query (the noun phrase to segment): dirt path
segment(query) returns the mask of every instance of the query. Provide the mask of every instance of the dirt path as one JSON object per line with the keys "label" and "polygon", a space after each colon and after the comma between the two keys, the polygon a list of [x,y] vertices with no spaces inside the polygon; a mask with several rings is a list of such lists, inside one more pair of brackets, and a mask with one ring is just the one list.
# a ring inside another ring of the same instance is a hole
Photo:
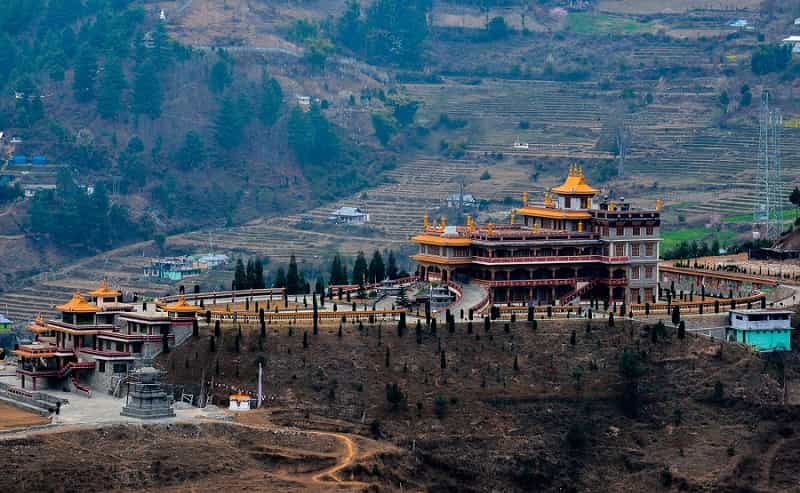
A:
{"label": "dirt path", "polygon": [[764,491],[770,491],[770,479],[774,462],[778,452],[785,442],[785,439],[781,438],[771,445],[763,455],[761,459],[761,468],[758,489]]}
{"label": "dirt path", "polygon": [[363,460],[380,452],[394,451],[401,452],[396,447],[366,439],[358,438],[362,444],[361,448],[357,443],[354,436],[339,432],[291,428],[274,424],[271,420],[268,412],[252,412],[237,416],[237,424],[265,431],[279,431],[299,433],[317,437],[332,438],[341,444],[339,451],[335,454],[336,464],[320,471],[314,473],[283,475],[282,479],[300,484],[309,489],[322,487],[326,490],[331,487],[332,481],[338,487],[360,491],[371,485],[360,481],[346,480],[339,477],[340,473],[352,466],[358,461]]}

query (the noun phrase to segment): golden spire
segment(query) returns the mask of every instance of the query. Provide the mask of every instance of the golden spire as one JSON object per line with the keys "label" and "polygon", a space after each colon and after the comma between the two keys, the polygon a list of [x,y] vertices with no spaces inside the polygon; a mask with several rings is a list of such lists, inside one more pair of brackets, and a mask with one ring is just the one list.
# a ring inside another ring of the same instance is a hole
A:
{"label": "golden spire", "polygon": [[443,214],[441,217],[441,228],[443,231],[446,227],[446,218]]}
{"label": "golden spire", "polygon": [[489,236],[493,235],[493,233],[494,227],[492,223],[489,223],[487,226],[487,232]]}
{"label": "golden spire", "polygon": [[584,226],[583,221],[579,221],[577,226],[578,228],[578,232],[582,233],[584,230]]}
{"label": "golden spire", "polygon": [[544,199],[545,207],[552,208],[554,207],[554,202],[552,196],[549,192],[545,192]]}
{"label": "golden spire", "polygon": [[534,233],[538,233],[539,231],[539,224],[535,222],[534,221],[533,228]]}
{"label": "golden spire", "polygon": [[425,229],[427,229],[430,227],[429,218],[427,212],[425,212],[423,218],[423,224]]}
{"label": "golden spire", "polygon": [[660,212],[662,208],[662,201],[659,197],[659,199],[656,199],[656,211]]}
{"label": "golden spire", "polygon": [[515,224],[516,214],[516,210],[514,209],[512,209],[510,215],[510,224],[513,225]]}
{"label": "golden spire", "polygon": [[615,205],[615,201],[613,200],[612,199],[609,203],[609,211],[614,211],[616,209]]}
{"label": "golden spire", "polygon": [[523,207],[527,207],[528,203],[528,193],[526,190],[522,195],[522,199]]}

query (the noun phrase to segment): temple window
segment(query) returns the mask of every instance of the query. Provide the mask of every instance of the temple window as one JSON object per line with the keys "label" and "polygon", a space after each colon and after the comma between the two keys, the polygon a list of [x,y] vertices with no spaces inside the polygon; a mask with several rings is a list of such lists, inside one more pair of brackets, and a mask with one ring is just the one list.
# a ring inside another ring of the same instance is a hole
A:
{"label": "temple window", "polygon": [[619,236],[624,236],[624,225],[617,225],[616,228],[616,235]]}
{"label": "temple window", "polygon": [[98,371],[101,373],[105,373],[105,361],[101,360],[99,361],[98,362]]}
{"label": "temple window", "polygon": [[646,257],[650,257],[654,256],[654,244],[652,243],[647,243],[645,246]]}
{"label": "temple window", "polygon": [[651,266],[646,266],[645,269],[645,278],[648,279],[652,279],[653,277],[653,267]]}
{"label": "temple window", "polygon": [[639,236],[640,234],[640,227],[638,226],[634,226],[632,229],[632,234],[635,236]]}
{"label": "temple window", "polygon": [[640,255],[640,245],[637,243],[633,243],[631,246],[631,256],[634,257],[639,257]]}
{"label": "temple window", "polygon": [[569,209],[570,207],[571,209],[571,198],[569,197],[565,197],[564,200],[565,208]]}
{"label": "temple window", "polygon": [[625,245],[622,243],[616,243],[614,246],[614,256],[624,256],[625,254]]}
{"label": "temple window", "polygon": [[631,279],[638,280],[640,277],[640,267],[638,266],[633,266],[631,270]]}
{"label": "temple window", "polygon": [[646,233],[648,236],[652,236],[654,234],[654,230],[653,226],[646,226]]}

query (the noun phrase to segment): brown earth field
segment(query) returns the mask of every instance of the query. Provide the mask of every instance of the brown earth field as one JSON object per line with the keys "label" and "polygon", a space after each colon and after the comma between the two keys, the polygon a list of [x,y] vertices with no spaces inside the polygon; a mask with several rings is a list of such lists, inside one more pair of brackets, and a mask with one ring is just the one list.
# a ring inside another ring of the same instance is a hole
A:
{"label": "brown earth field", "polygon": [[0,402],[0,431],[8,429],[18,428],[49,423],[50,419],[28,411],[23,410],[9,404]]}
{"label": "brown earth field", "polygon": [[[591,325],[584,320],[538,321],[535,328],[527,322],[493,323],[488,332],[477,320],[470,333],[467,323],[416,332],[414,324],[400,337],[395,323],[381,327],[344,324],[343,330],[324,328],[317,334],[301,328],[270,327],[263,338],[258,327],[225,325],[211,352],[209,328],[156,362],[168,372],[167,381],[194,393],[203,375],[215,381],[215,402],[223,405],[231,389],[256,390],[257,361],[264,363],[265,406],[262,410],[239,414],[237,422],[117,427],[78,431],[43,433],[1,441],[8,477],[16,491],[98,491],[106,489],[156,491],[206,491],[230,487],[259,491],[421,491],[444,492],[599,491],[622,492],[667,491],[744,492],[797,491],[800,458],[800,409],[782,404],[785,397],[778,380],[797,381],[797,355],[761,356],[741,347],[688,334],[683,340],[671,326],[657,331],[637,321],[617,320],[613,327],[596,318]],[[386,385],[397,382],[405,398],[394,406],[388,403]]]}

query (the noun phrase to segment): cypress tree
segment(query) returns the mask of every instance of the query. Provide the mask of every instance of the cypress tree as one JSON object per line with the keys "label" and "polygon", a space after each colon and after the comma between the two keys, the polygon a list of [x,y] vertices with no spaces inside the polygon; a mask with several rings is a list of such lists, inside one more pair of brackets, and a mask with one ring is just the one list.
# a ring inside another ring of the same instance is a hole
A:
{"label": "cypress tree", "polygon": [[210,348],[209,348],[212,353],[216,351],[215,346],[215,337],[212,335],[209,340],[210,340]]}
{"label": "cypress tree", "polygon": [[440,353],[440,368],[443,370],[447,368],[446,354],[446,350],[442,350]]}
{"label": "cypress tree", "polygon": [[192,333],[193,337],[198,337],[199,335],[199,328],[197,319],[196,318],[192,320]]}
{"label": "cypress tree", "polygon": [[214,329],[214,333],[215,337],[220,337],[221,334],[220,321],[216,319]]}
{"label": "cypress tree", "polygon": [[490,318],[487,316],[485,316],[484,319],[484,329],[485,333],[488,333],[490,331],[491,323]]}
{"label": "cypress tree", "polygon": [[406,328],[406,316],[405,312],[401,312],[400,315],[398,323],[398,336],[402,338]]}
{"label": "cypress tree", "polygon": [[577,341],[576,340],[576,331],[574,330],[572,330],[570,338],[570,344],[573,346],[575,346]]}
{"label": "cypress tree", "polygon": [[303,340],[303,349],[307,349],[309,346],[308,339],[308,335],[307,331],[304,331]]}
{"label": "cypress tree", "polygon": [[312,304],[313,330],[313,334],[316,335],[318,334],[318,308],[316,294],[314,294],[312,300]]}
{"label": "cypress tree", "polygon": [[389,368],[390,366],[390,351],[389,347],[386,348],[385,357],[385,364],[386,368]]}
{"label": "cypress tree", "polygon": [[422,342],[422,327],[421,322],[418,318],[417,323],[415,329],[416,340],[417,344],[421,344]]}

